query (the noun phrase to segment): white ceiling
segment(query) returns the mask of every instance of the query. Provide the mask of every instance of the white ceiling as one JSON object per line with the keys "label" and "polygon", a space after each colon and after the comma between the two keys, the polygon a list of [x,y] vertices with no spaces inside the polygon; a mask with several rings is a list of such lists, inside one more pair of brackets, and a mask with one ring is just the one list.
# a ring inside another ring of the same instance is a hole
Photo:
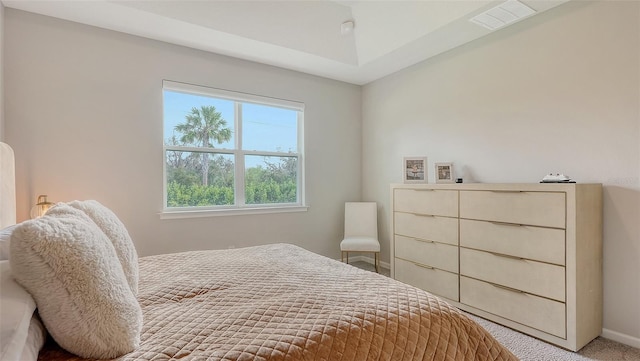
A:
{"label": "white ceiling", "polygon": [[[6,7],[18,9],[163,41],[299,71],[351,83],[362,85],[492,32],[468,20],[474,16],[505,2],[492,0],[424,0],[418,1],[384,0],[350,1],[311,0],[283,1],[261,0],[254,1],[188,0],[121,1],[111,0],[1,0]],[[536,12],[534,16],[569,0],[519,0]],[[346,35],[341,34],[341,23],[352,20],[355,25],[353,32]]]}

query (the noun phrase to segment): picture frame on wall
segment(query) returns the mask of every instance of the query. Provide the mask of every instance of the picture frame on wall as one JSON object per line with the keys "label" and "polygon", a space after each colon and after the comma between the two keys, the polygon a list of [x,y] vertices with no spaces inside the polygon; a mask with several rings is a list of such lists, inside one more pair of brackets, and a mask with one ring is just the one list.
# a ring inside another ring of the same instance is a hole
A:
{"label": "picture frame on wall", "polygon": [[403,179],[404,183],[428,183],[427,168],[427,157],[403,157]]}
{"label": "picture frame on wall", "polygon": [[454,183],[454,173],[453,164],[450,162],[439,162],[435,164],[435,173],[436,183]]}

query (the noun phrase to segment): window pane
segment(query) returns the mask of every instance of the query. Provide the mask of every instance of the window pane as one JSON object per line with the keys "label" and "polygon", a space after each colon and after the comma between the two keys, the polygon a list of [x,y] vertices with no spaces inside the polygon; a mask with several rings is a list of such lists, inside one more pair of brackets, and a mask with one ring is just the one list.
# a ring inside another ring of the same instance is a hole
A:
{"label": "window pane", "polygon": [[300,149],[302,145],[301,122],[303,118],[304,103],[272,98],[189,84],[163,80],[163,139],[165,156],[164,181],[166,208],[210,207],[224,210],[242,208],[246,205],[252,208],[268,207],[275,204],[298,207],[303,199],[303,187],[298,169],[303,167]]}
{"label": "window pane", "polygon": [[234,160],[233,155],[198,152],[189,152],[166,150],[166,161],[167,207],[209,206],[224,205],[234,205]]}
{"label": "window pane", "polygon": [[246,204],[297,203],[297,181],[298,157],[277,157],[255,156],[245,156],[245,192]]}
{"label": "window pane", "polygon": [[223,149],[234,149],[234,102],[210,97],[165,90],[163,94],[164,98],[164,140],[166,145],[204,146]]}
{"label": "window pane", "polygon": [[243,131],[243,150],[290,152],[297,153],[297,111],[254,104],[245,103],[242,105]]}

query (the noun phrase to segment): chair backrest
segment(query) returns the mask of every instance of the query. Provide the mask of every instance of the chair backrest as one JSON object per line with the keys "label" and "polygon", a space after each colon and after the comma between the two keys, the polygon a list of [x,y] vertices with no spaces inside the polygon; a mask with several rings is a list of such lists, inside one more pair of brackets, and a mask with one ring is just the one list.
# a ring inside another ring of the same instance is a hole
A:
{"label": "chair backrest", "polygon": [[345,220],[344,237],[371,237],[377,239],[378,235],[377,224],[377,206],[376,202],[345,202]]}

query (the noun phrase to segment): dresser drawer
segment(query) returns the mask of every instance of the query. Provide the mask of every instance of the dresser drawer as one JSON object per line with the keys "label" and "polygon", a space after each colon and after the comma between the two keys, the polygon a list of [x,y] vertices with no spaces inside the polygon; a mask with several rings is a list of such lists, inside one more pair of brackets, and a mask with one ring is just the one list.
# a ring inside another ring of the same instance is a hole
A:
{"label": "dresser drawer", "polygon": [[411,189],[394,189],[394,210],[403,212],[454,217],[458,217],[458,192],[454,190]]}
{"label": "dresser drawer", "polygon": [[405,260],[419,263],[455,273],[458,273],[458,247],[452,245],[428,241],[423,241],[418,239],[395,235],[395,257],[401,258]]}
{"label": "dresser drawer", "polygon": [[566,330],[565,321],[566,315],[564,303],[559,302],[539,297],[526,293],[502,288],[498,286],[461,276],[460,283],[460,302],[465,304],[528,326],[562,338],[566,338]]}
{"label": "dresser drawer", "polygon": [[565,192],[539,192],[495,191],[460,191],[460,218],[483,220],[549,227],[560,228],[565,228],[566,221],[565,210]]}
{"label": "dresser drawer", "polygon": [[560,266],[528,260],[502,256],[486,252],[460,248],[460,274],[481,280],[505,286],[559,301],[565,301],[565,268]]}
{"label": "dresser drawer", "polygon": [[394,212],[394,233],[400,235],[415,238],[419,238],[428,241],[434,241],[456,245],[458,245],[458,218],[418,215],[410,213]]}
{"label": "dresser drawer", "polygon": [[499,223],[461,219],[459,232],[460,240],[460,246],[470,248],[482,250],[560,265],[565,265],[565,230],[560,229],[518,225],[507,223]]}
{"label": "dresser drawer", "polygon": [[444,297],[454,301],[458,301],[458,274],[449,272],[435,268],[426,268],[412,262],[396,258],[394,263],[395,271],[394,275],[396,280],[406,283],[418,288],[425,290],[438,296]]}

